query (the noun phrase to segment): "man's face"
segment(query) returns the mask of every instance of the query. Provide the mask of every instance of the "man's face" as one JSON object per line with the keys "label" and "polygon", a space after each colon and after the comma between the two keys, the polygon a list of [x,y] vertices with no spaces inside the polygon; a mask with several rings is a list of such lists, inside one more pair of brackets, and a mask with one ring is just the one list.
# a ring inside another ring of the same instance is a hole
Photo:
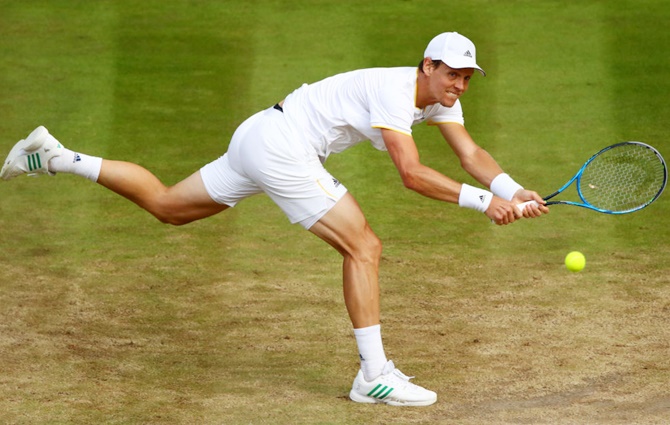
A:
{"label": "man's face", "polygon": [[468,88],[469,82],[474,72],[473,68],[454,69],[441,62],[437,67],[431,69],[429,77],[429,92],[436,102],[446,107],[452,107],[459,98]]}

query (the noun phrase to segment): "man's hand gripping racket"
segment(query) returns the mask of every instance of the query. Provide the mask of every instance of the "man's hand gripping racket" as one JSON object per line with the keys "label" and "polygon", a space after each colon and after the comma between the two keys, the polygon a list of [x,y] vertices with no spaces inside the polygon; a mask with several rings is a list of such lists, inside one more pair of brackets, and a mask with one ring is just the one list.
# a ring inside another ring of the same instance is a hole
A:
{"label": "man's hand gripping racket", "polygon": [[[579,170],[568,182],[555,192],[545,197],[546,205],[555,205],[560,204],[577,206],[608,214],[623,214],[637,211],[651,204],[662,194],[667,182],[667,168],[664,159],[656,149],[644,143],[631,141],[617,144],[604,148],[589,158]],[[580,201],[557,200],[549,201],[569,187],[574,182]],[[528,204],[538,204],[532,200],[517,205],[522,213]]]}

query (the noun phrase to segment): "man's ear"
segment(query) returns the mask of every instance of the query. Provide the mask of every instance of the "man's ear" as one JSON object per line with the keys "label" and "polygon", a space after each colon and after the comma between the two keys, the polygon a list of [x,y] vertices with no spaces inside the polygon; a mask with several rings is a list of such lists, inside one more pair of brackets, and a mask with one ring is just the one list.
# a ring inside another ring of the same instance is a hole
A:
{"label": "man's ear", "polygon": [[432,73],[435,69],[435,67],[431,58],[428,57],[423,59],[423,70],[424,74],[428,76],[432,74]]}

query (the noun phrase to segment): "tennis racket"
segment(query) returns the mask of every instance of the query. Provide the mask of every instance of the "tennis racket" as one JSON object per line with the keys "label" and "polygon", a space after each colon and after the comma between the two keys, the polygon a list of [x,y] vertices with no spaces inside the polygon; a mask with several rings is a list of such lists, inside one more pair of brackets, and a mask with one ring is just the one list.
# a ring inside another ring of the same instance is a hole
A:
{"label": "tennis racket", "polygon": [[[643,143],[631,141],[611,145],[601,150],[588,159],[575,175],[557,191],[543,198],[548,206],[561,204],[577,206],[608,214],[624,214],[637,211],[651,204],[662,194],[667,182],[667,170],[665,161],[659,152],[653,147]],[[576,190],[581,202],[562,200],[550,200],[564,191],[575,182]],[[530,201],[518,205],[521,211],[529,204],[536,202]]]}

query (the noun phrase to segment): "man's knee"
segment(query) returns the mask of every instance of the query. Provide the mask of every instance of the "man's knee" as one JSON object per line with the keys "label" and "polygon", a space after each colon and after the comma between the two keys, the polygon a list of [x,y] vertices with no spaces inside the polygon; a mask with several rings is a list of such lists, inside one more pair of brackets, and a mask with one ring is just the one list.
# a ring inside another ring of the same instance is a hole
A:
{"label": "man's knee", "polygon": [[178,214],[165,211],[157,210],[152,212],[155,218],[156,218],[162,223],[171,225],[178,226],[184,225],[189,223],[193,220],[188,220]]}
{"label": "man's knee", "polygon": [[162,223],[176,226],[180,226],[188,223],[194,220],[188,219],[188,214],[185,214],[185,208],[177,206],[172,198],[170,198],[168,191],[155,197],[147,209],[152,215]]}
{"label": "man's knee", "polygon": [[378,236],[367,226],[361,237],[359,243],[355,244],[355,248],[352,254],[353,257],[366,262],[377,263],[380,261],[382,252],[382,243]]}

